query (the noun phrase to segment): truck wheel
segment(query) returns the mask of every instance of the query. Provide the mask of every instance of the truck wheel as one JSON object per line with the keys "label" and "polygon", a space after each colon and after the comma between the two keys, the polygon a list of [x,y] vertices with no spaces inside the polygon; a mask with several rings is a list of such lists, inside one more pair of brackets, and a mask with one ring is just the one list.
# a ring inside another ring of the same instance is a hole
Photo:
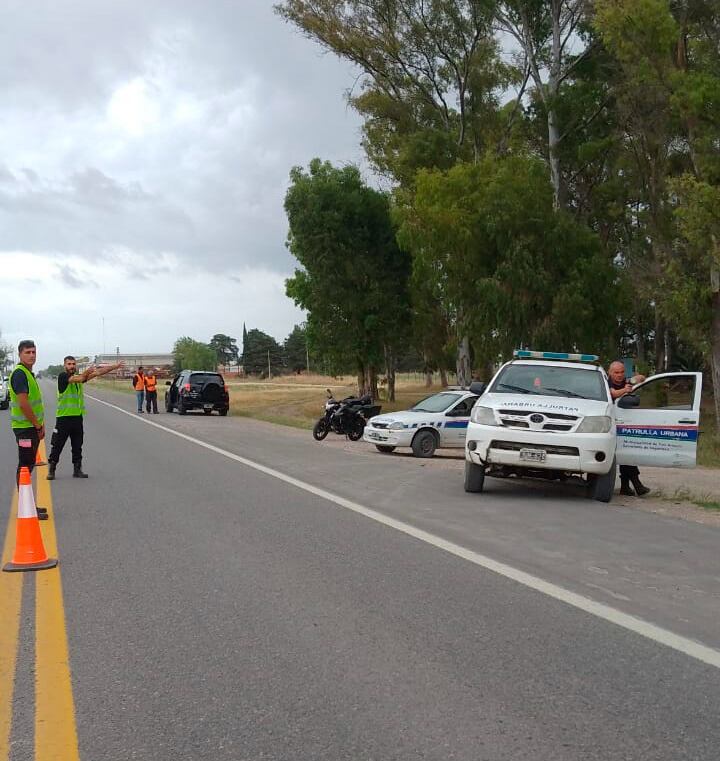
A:
{"label": "truck wheel", "polygon": [[395,450],[394,446],[376,444],[376,449],[382,453],[391,453]]}
{"label": "truck wheel", "polygon": [[481,493],[484,487],[485,471],[483,467],[481,466],[466,460],[465,464],[464,485],[465,492],[472,493]]}
{"label": "truck wheel", "polygon": [[427,430],[420,430],[414,437],[412,441],[412,449],[415,457],[424,458],[429,458],[433,456],[438,444],[437,436],[433,431]]}
{"label": "truck wheel", "polygon": [[606,503],[611,502],[615,487],[617,471],[617,466],[614,458],[610,468],[606,474],[597,475],[589,486],[591,490],[591,495],[594,500]]}

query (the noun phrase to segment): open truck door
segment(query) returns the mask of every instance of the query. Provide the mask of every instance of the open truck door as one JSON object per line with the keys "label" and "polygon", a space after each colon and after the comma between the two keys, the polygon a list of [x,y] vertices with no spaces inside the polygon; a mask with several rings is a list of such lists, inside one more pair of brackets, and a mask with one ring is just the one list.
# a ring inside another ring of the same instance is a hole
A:
{"label": "open truck door", "polygon": [[681,372],[655,375],[635,387],[632,393],[618,399],[616,415],[617,431],[616,457],[618,464],[655,467],[673,467],[690,468],[696,465],[702,378],[702,374]]}

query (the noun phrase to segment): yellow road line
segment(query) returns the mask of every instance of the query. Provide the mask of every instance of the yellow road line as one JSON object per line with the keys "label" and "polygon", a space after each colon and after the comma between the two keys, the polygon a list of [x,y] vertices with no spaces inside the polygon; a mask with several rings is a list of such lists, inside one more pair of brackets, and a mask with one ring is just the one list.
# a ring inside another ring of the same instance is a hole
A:
{"label": "yellow road line", "polygon": [[[22,573],[0,573],[0,761],[8,761],[10,753],[10,738],[12,718],[12,706],[19,634],[23,577]],[[14,489],[12,504],[5,537],[2,555],[2,564],[9,562],[14,551],[17,508],[17,490]]]}
{"label": "yellow road line", "polygon": [[[56,568],[38,572],[36,579],[36,660],[35,683],[36,696],[35,741],[35,761],[80,761],[75,716],[60,569]],[[50,520],[41,523],[44,545],[49,557],[57,557],[57,541],[50,488],[43,469],[37,474],[37,493],[38,503],[48,508]]]}

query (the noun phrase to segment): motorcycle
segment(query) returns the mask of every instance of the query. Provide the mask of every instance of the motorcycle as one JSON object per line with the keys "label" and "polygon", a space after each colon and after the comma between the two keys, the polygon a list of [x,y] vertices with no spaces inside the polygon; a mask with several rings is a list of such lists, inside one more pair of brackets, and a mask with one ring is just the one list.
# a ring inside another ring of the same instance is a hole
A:
{"label": "motorcycle", "polygon": [[321,441],[331,432],[341,435],[345,435],[352,441],[357,441],[362,437],[366,421],[371,417],[379,413],[381,408],[379,405],[372,405],[372,398],[368,395],[360,397],[351,396],[339,401],[334,398],[331,390],[327,389],[328,398],[324,406],[324,415],[318,419],[313,428],[313,436],[317,441]]}

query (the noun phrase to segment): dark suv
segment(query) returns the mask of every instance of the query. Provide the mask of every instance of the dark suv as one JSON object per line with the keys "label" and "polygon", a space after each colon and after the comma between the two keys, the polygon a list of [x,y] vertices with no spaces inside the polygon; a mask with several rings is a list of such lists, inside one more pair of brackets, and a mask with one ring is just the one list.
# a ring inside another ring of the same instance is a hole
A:
{"label": "dark suv", "polygon": [[172,412],[175,408],[181,416],[191,409],[202,409],[205,415],[210,415],[214,409],[222,416],[227,415],[229,407],[229,395],[222,376],[217,372],[182,370],[172,381],[166,381],[167,389],[165,395],[165,408],[167,412]]}

